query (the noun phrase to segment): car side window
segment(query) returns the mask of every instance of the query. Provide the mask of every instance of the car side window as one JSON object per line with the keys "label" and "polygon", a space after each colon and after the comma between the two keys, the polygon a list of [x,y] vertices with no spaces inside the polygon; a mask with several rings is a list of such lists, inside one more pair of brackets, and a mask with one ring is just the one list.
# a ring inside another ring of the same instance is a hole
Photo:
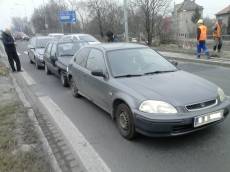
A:
{"label": "car side window", "polygon": [[90,49],[88,48],[84,48],[78,51],[80,52],[78,53],[73,57],[76,59],[76,63],[81,66],[84,67],[85,67],[87,59],[87,58],[89,54]]}
{"label": "car side window", "polygon": [[87,63],[86,68],[90,70],[91,71],[95,70],[99,70],[106,71],[106,67],[105,62],[103,57],[103,53],[99,50],[95,49],[92,49],[89,54],[87,61]]}
{"label": "car side window", "polygon": [[51,57],[55,57],[56,51],[56,44],[54,43],[52,47],[50,55]]}

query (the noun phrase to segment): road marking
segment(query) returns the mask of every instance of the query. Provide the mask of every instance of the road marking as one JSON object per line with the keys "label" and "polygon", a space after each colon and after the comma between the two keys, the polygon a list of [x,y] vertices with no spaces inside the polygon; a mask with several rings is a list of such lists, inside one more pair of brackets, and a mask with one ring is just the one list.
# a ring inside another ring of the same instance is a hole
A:
{"label": "road marking", "polygon": [[56,123],[63,133],[73,149],[77,155],[78,155],[87,171],[90,172],[111,172],[111,170],[90,144],[79,130],[64,113],[59,107],[50,97],[46,96],[41,96],[43,97],[39,97],[40,102],[43,104],[50,114]]}
{"label": "road marking", "polygon": [[26,51],[24,51],[24,54],[28,55],[28,52]]}
{"label": "road marking", "polygon": [[18,53],[17,52],[18,56],[22,55],[19,53]]}
{"label": "road marking", "polygon": [[19,73],[22,75],[26,82],[29,86],[33,85],[37,84],[36,83],[32,77],[22,68],[23,72]]}

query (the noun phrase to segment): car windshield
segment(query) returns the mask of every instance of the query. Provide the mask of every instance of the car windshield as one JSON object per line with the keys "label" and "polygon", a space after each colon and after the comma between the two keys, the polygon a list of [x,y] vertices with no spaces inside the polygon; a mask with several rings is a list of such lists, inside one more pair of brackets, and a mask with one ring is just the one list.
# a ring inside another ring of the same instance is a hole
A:
{"label": "car windshield", "polygon": [[97,42],[98,40],[92,36],[88,35],[82,35],[78,37],[80,38],[79,39],[83,41],[90,42]]}
{"label": "car windshield", "polygon": [[75,42],[71,43],[73,42],[69,43],[59,43],[57,49],[57,54],[59,57],[64,56],[73,56],[80,48],[86,44],[87,43],[81,42],[79,43]]}
{"label": "car windshield", "polygon": [[39,38],[37,39],[36,40],[36,48],[45,48],[47,43],[52,39],[50,38]]}
{"label": "car windshield", "polygon": [[167,72],[172,72],[177,70],[177,68],[160,55],[158,53],[151,49],[147,48],[140,48],[136,49],[129,49],[121,50],[109,51],[107,54],[110,68],[112,73],[114,77],[122,77],[140,76],[144,75],[160,73]]}

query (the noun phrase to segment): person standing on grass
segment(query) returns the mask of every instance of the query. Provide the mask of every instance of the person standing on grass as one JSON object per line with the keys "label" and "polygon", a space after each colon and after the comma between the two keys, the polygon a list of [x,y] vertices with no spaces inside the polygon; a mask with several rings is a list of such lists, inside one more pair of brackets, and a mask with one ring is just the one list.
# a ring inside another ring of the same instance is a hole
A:
{"label": "person standing on grass", "polygon": [[13,72],[14,72],[16,71],[14,63],[15,61],[17,69],[18,72],[21,71],[21,66],[20,59],[19,59],[15,45],[15,41],[12,35],[11,36],[11,32],[9,28],[7,28],[3,31],[2,32],[2,40],[6,53],[7,54],[9,63]]}
{"label": "person standing on grass", "polygon": [[218,19],[218,20],[215,25],[213,31],[214,29],[213,33],[214,43],[213,49],[214,51],[218,50],[219,53],[221,51],[222,43],[222,37],[221,39],[222,31],[222,19]]}
{"label": "person standing on grass", "polygon": [[197,23],[198,24],[197,33],[197,58],[200,58],[201,53],[202,49],[205,54],[208,60],[210,58],[209,53],[209,51],[206,45],[207,33],[207,28],[204,24],[203,20],[201,19],[199,19]]}

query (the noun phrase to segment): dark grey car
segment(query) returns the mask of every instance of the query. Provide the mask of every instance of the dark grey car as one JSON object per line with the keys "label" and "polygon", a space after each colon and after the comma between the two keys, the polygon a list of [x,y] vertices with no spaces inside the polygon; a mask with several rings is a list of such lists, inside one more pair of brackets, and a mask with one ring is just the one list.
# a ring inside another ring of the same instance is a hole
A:
{"label": "dark grey car", "polygon": [[77,97],[81,95],[87,98],[110,114],[116,121],[119,130],[122,136],[128,139],[132,139],[136,132],[149,136],[173,136],[185,134],[200,130],[223,121],[229,113],[230,107],[230,100],[225,95],[222,89],[210,82],[197,76],[178,69],[164,58],[153,50],[145,46],[141,45],[125,43],[117,43],[113,44],[102,44],[86,46],[80,50],[73,58],[68,68],[68,75],[71,82],[72,94]]}
{"label": "dark grey car", "polygon": [[28,56],[30,59],[30,63],[34,63],[36,68],[39,69],[40,67],[44,67],[44,58],[43,60],[45,48],[48,42],[52,40],[53,39],[52,37],[44,36],[37,36],[32,38],[31,39],[28,45]]}

